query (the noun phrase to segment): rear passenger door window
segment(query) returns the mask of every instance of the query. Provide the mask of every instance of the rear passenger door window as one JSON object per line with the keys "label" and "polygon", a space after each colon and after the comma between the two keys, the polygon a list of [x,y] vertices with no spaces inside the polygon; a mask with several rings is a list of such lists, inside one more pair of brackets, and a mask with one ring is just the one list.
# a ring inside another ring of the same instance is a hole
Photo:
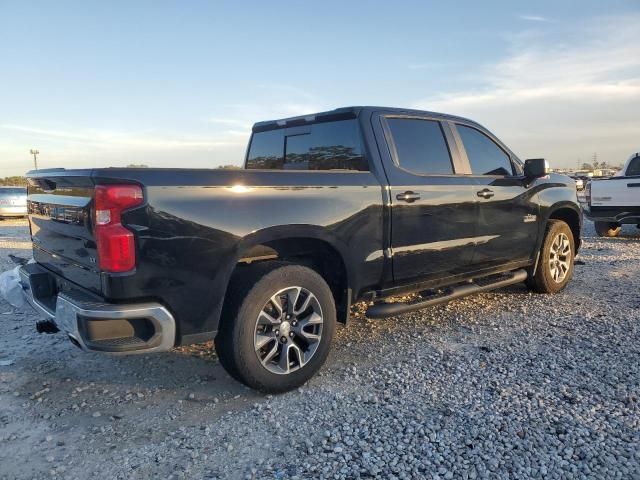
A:
{"label": "rear passenger door window", "polygon": [[457,130],[460,136],[470,164],[472,173],[474,175],[509,176],[513,175],[513,168],[508,154],[491,139],[485,134],[474,128],[459,124],[456,124]]}
{"label": "rear passenger door window", "polygon": [[433,120],[410,118],[387,118],[386,120],[392,138],[395,160],[400,168],[419,175],[450,175],[454,173],[451,156],[440,122]]}

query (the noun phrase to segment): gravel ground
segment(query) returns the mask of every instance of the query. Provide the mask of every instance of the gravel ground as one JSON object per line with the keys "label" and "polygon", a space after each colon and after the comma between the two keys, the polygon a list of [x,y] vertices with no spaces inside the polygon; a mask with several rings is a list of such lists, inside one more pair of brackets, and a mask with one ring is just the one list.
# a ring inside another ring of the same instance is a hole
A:
{"label": "gravel ground", "polygon": [[[0,478],[7,478],[336,478],[640,478],[640,235],[636,227],[626,227],[619,239],[599,239],[588,222],[574,279],[563,293],[553,296],[534,295],[520,285],[467,298],[427,310],[390,319],[369,321],[359,314],[349,327],[338,330],[333,353],[322,372],[299,390],[275,397],[259,395],[232,381],[220,367],[210,344],[146,356],[118,357],[81,353],[61,335],[38,335],[34,329],[35,314],[17,311],[0,299]],[[7,255],[29,256],[28,231],[24,221],[4,221],[0,223],[0,271],[12,267]]]}

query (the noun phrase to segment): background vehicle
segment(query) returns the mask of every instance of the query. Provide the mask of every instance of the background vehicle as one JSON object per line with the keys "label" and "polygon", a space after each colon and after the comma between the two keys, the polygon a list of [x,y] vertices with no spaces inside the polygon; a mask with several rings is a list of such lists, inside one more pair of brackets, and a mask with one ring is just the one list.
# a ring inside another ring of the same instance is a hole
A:
{"label": "background vehicle", "polygon": [[594,221],[596,232],[601,236],[614,237],[619,234],[622,224],[637,224],[640,228],[640,153],[634,153],[629,158],[620,172],[614,176],[606,179],[593,179],[587,186],[586,194],[587,204],[585,211],[588,218]]}
{"label": "background vehicle", "polygon": [[572,175],[571,177],[575,182],[577,191],[583,191],[586,186],[587,183],[591,180],[590,177],[581,175]]}
{"label": "background vehicle", "polygon": [[[51,170],[29,173],[29,207],[35,263],[21,268],[24,285],[33,305],[51,319],[40,326],[43,331],[62,329],[83,349],[116,352],[163,351],[177,345],[214,339],[221,362],[232,376],[257,389],[280,392],[302,384],[320,368],[328,353],[336,322],[347,323],[353,301],[372,301],[367,313],[371,318],[395,315],[473,293],[524,281],[538,292],[557,292],[565,287],[573,272],[573,260],[580,243],[581,216],[573,180],[547,172],[546,162],[540,158],[522,163],[503,143],[477,123],[463,118],[427,112],[376,107],[350,107],[312,115],[254,124],[244,170],[138,169]],[[422,291],[422,300],[407,303],[385,303],[386,296]]]}
{"label": "background vehicle", "polygon": [[9,217],[18,217],[27,215],[27,189],[24,187],[4,186],[0,186],[0,218]]}

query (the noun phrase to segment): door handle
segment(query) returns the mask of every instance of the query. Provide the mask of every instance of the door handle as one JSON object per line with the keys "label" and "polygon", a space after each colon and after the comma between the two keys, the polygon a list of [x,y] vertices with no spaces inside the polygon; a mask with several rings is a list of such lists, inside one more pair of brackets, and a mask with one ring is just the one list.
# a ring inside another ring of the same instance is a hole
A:
{"label": "door handle", "polygon": [[486,188],[482,190],[477,192],[477,196],[480,197],[487,199],[492,197],[494,196],[494,192],[491,190]]}
{"label": "door handle", "polygon": [[398,193],[395,198],[399,201],[403,201],[408,203],[412,203],[417,200],[421,198],[419,193],[416,193],[412,191],[407,191],[399,195]]}
{"label": "door handle", "polygon": [[631,188],[636,187],[640,187],[640,183],[630,183],[626,185],[628,186],[626,187]]}

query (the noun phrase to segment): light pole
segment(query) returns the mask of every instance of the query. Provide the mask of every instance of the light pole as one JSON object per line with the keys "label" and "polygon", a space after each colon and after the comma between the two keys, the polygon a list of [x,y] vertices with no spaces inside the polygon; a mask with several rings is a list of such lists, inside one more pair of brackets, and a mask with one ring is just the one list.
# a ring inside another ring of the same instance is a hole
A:
{"label": "light pole", "polygon": [[39,154],[39,150],[35,149],[31,149],[30,152],[30,154],[32,154],[34,158],[34,162],[35,170],[38,170],[37,159],[37,155]]}

